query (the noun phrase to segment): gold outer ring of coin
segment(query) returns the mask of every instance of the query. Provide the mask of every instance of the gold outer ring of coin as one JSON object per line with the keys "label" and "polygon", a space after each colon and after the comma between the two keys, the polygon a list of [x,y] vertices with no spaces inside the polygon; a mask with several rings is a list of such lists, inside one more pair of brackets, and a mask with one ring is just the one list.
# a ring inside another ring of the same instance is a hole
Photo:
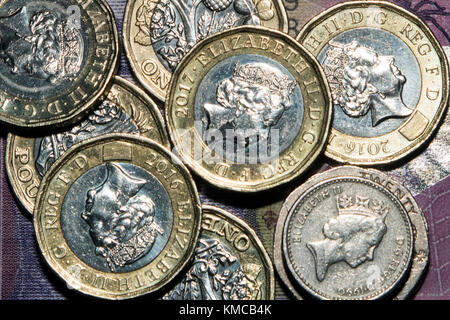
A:
{"label": "gold outer ring of coin", "polygon": [[[150,138],[168,148],[170,147],[170,141],[167,134],[164,120],[155,102],[141,89],[127,80],[119,76],[114,76],[112,85],[105,100],[111,102],[119,107],[126,112],[139,130],[139,136]],[[34,146],[36,137],[25,137],[9,133],[7,137],[7,142],[5,155],[6,171],[11,185],[15,195],[23,207],[28,212],[32,214],[36,199],[37,192],[41,182],[41,178],[36,169],[35,162],[35,154]]]}
{"label": "gold outer ring of coin", "polygon": [[[265,28],[252,26],[243,26],[215,34],[199,43],[187,54],[175,71],[169,92],[165,116],[170,138],[179,155],[194,172],[212,185],[224,189],[241,192],[257,192],[273,188],[299,177],[314,161],[322,152],[325,147],[331,123],[331,96],[322,69],[315,58],[292,38],[284,33]],[[214,65],[230,57],[246,54],[262,55],[280,64],[290,72],[302,92],[304,104],[303,121],[298,133],[291,144],[278,156],[278,165],[274,166],[270,163],[265,163],[248,165],[233,163],[216,163],[211,151],[194,128],[194,115],[195,98],[201,81]],[[203,153],[201,161],[197,161],[191,157],[191,145],[201,147]],[[184,141],[180,134],[185,130],[193,135],[192,143]],[[219,45],[220,49],[212,48]],[[223,51],[221,45],[226,46]]]}
{"label": "gold outer ring of coin", "polygon": [[[226,245],[232,252],[236,254],[249,282],[256,284],[257,291],[260,290],[257,297],[253,297],[253,299],[260,300],[273,300],[275,297],[275,280],[273,264],[263,244],[253,229],[244,221],[227,211],[218,207],[207,205],[202,205],[202,223],[199,240],[204,235],[208,235],[213,238],[219,240],[222,245]],[[258,273],[248,277],[248,272]],[[262,270],[257,271],[258,268],[262,268]],[[263,276],[258,275],[263,274]]]}
{"label": "gold outer ring of coin", "polygon": [[[331,39],[345,31],[351,30],[352,17],[350,12],[360,17],[362,21],[355,26],[360,27],[370,27],[382,29],[393,34],[402,40],[410,49],[418,60],[422,78],[421,96],[411,115],[400,127],[386,134],[371,138],[358,137],[345,134],[332,128],[325,154],[330,158],[339,162],[366,166],[387,164],[400,160],[425,144],[433,135],[441,123],[447,107],[449,92],[449,65],[444,51],[428,26],[419,18],[410,12],[394,4],[383,1],[368,0],[347,2],[335,5],[309,21],[302,29],[296,39],[316,56],[320,53],[322,49]],[[369,18],[363,12],[368,10],[372,13]],[[402,28],[408,28],[401,34]],[[343,20],[345,14],[348,19]],[[353,12],[359,10],[357,14]],[[429,52],[420,50],[430,50]]]}
{"label": "gold outer ring of coin", "polygon": [[[78,86],[72,85],[71,91],[65,90],[50,100],[34,100],[24,99],[18,106],[19,97],[10,95],[0,89],[0,102],[3,110],[9,108],[14,110],[21,108],[24,116],[8,116],[0,112],[0,120],[10,125],[24,129],[29,129],[55,126],[60,127],[70,125],[80,120],[88,113],[98,100],[102,100],[110,85],[118,66],[120,46],[116,20],[112,9],[105,0],[95,0],[79,6],[77,1],[72,1],[74,6],[80,8],[82,16],[89,17],[92,28],[95,34],[90,35],[91,42],[96,44],[88,60],[89,67],[85,67],[82,72],[83,80],[77,79]],[[34,115],[45,112],[49,116],[44,120],[34,117]],[[104,66],[104,71],[96,73],[96,68]],[[106,34],[103,29],[105,25],[108,29]],[[11,131],[17,128],[11,127]]]}
{"label": "gold outer ring of coin", "polygon": [[[138,2],[143,6],[142,0],[128,0],[126,7],[123,22],[123,35],[125,52],[134,74],[142,85],[150,92],[161,101],[166,101],[168,94],[168,90],[172,74],[161,62],[153,48],[150,35],[147,40],[149,44],[145,46],[136,42],[136,38],[140,33],[138,23],[142,24],[144,22],[137,22],[136,16],[140,9]],[[266,14],[265,18],[261,17],[262,26],[278,30],[287,33],[288,29],[288,20],[285,8],[281,0],[251,0],[257,8],[260,5],[267,9],[271,10],[272,14]],[[147,8],[148,14],[152,16],[154,8]],[[159,0],[154,2],[155,7]]]}
{"label": "gold outer ring of coin", "polygon": [[[84,141],[58,159],[45,176],[40,187],[34,212],[34,227],[39,247],[47,263],[56,274],[66,282],[69,287],[87,295],[108,299],[127,299],[154,292],[160,289],[175,278],[189,262],[199,237],[202,214],[201,205],[196,186],[188,170],[169,150],[149,139],[129,134],[110,134]],[[155,177],[168,193],[173,212],[173,225],[167,243],[153,260],[133,271],[115,273],[102,271],[92,267],[77,256],[69,245],[62,228],[61,213],[62,203],[72,183],[88,170],[109,161],[119,161],[135,164]]]}
{"label": "gold outer ring of coin", "polygon": [[300,300],[304,299],[299,291],[292,281],[285,266],[283,253],[281,249],[284,225],[288,216],[290,208],[297,200],[300,195],[316,184],[327,179],[335,177],[337,174],[357,177],[370,180],[372,182],[377,184],[390,191],[407,209],[414,233],[414,241],[412,262],[406,280],[401,285],[401,289],[397,289],[394,299],[402,300],[412,298],[420,286],[425,276],[429,263],[429,255],[428,224],[424,214],[411,193],[399,183],[385,174],[375,169],[367,169],[351,166],[344,166],[342,167],[337,167],[315,175],[291,193],[283,204],[278,219],[274,236],[274,245],[273,249],[275,269],[284,286],[288,288],[293,297]]}

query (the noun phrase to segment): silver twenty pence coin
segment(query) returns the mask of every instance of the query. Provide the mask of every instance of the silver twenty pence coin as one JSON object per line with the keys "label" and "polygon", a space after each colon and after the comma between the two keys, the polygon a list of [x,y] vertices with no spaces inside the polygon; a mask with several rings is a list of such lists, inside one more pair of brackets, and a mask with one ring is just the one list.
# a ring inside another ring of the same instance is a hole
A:
{"label": "silver twenty pence coin", "polygon": [[407,210],[393,193],[373,181],[353,175],[340,174],[335,168],[336,174],[332,177],[321,180],[303,192],[289,198],[284,206],[289,205],[286,221],[283,227],[282,244],[283,260],[294,283],[301,291],[320,299],[375,299],[391,296],[407,276],[413,255],[413,232]]}

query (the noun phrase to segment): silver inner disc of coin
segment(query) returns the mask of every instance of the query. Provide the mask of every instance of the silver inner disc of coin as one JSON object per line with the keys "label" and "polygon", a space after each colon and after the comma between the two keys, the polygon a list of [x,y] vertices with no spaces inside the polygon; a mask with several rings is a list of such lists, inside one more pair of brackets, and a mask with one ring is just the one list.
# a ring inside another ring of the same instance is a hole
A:
{"label": "silver inner disc of coin", "polygon": [[387,31],[371,28],[358,28],[344,32],[336,37],[325,46],[317,57],[323,66],[331,88],[334,105],[333,127],[343,133],[354,136],[363,137],[373,137],[383,135],[396,129],[402,125],[412,113],[419,101],[422,83],[422,78],[418,62],[410,48],[399,38]]}
{"label": "silver inner disc of coin", "polygon": [[16,0],[7,2],[0,11],[0,84],[3,88],[7,88],[9,93],[35,100],[44,99],[56,95],[71,86],[78,76],[83,73],[86,66],[89,54],[89,39],[88,28],[79,8],[71,1],[64,0],[54,1],[36,1]]}
{"label": "silver inner disc of coin", "polygon": [[168,194],[161,183],[149,172],[133,164],[117,162],[106,162],[87,171],[76,180],[69,189],[64,199],[61,215],[62,228],[68,244],[75,254],[88,265],[98,270],[106,272],[130,272],[138,269],[153,261],[164,248],[171,234],[173,223],[173,214],[171,202]]}
{"label": "silver inner disc of coin", "polygon": [[290,72],[279,63],[269,58],[259,55],[249,54],[235,56],[225,59],[210,69],[199,85],[195,99],[194,111],[197,130],[207,145],[217,153],[232,162],[241,162],[239,156],[243,156],[246,162],[252,163],[259,163],[266,162],[277,156],[288,148],[300,132],[304,110],[304,101],[300,87]]}
{"label": "silver inner disc of coin", "polygon": [[[164,300],[242,300],[248,295],[247,288],[249,280],[243,268],[240,260],[225,243],[208,235],[202,234],[199,239],[191,266],[178,284],[161,298]],[[221,278],[224,281],[216,281]]]}

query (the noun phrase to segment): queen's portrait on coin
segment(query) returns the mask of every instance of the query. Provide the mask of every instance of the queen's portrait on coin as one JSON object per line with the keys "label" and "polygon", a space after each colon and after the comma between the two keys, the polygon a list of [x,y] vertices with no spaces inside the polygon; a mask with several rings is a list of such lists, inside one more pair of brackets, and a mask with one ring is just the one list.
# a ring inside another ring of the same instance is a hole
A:
{"label": "queen's portrait on coin", "polygon": [[407,107],[403,101],[402,96],[403,87],[407,80],[400,70],[394,63],[394,56],[382,56],[370,48],[362,46],[356,41],[346,44],[331,41],[329,44],[330,48],[327,52],[324,64],[324,70],[330,85],[333,100],[334,104],[340,106],[347,116],[354,117],[364,117],[370,110],[373,127],[390,118],[399,118],[406,117],[412,114],[413,110]]}
{"label": "queen's portrait on coin", "polygon": [[155,210],[155,205],[148,193],[140,191],[148,181],[130,175],[119,165],[112,163],[106,163],[107,172],[105,181],[98,187],[91,189],[87,192],[85,210],[81,215],[82,219],[89,225],[89,233],[96,248],[95,252],[106,260],[110,269],[114,272],[119,267],[136,262],[150,251],[158,235],[163,234],[161,227],[154,222]]}
{"label": "queen's portrait on coin", "polygon": [[25,25],[28,34],[23,34],[23,31],[19,32],[1,21],[16,15],[21,15],[25,20],[27,16],[26,9],[22,8],[14,12],[12,16],[0,17],[0,60],[9,67],[12,74],[25,74],[32,77],[48,81],[53,84],[56,84],[63,80],[73,80],[80,70],[83,56],[83,44],[80,31],[67,20],[59,17],[54,13],[48,10],[43,10],[34,14],[29,21],[29,26]]}
{"label": "queen's portrait on coin", "polygon": [[207,129],[214,129],[223,131],[227,130],[233,130],[234,134],[238,137],[238,141],[246,141],[247,144],[255,142],[254,139],[261,139],[265,140],[269,139],[271,128],[277,124],[285,111],[291,107],[291,95],[295,87],[295,81],[290,80],[288,76],[276,68],[264,63],[250,63],[241,65],[236,63],[233,76],[220,82],[217,88],[216,95],[217,104],[205,103],[203,107],[207,117]]}
{"label": "queen's portrait on coin", "polygon": [[382,203],[372,199],[372,206],[369,206],[370,199],[358,196],[354,199],[350,196],[343,195],[337,198],[338,215],[328,220],[323,227],[324,240],[307,242],[307,247],[313,256],[316,268],[316,276],[319,281],[324,281],[329,266],[339,262],[344,261],[353,268],[355,268],[368,260],[373,260],[374,251],[381,241],[387,229],[384,221],[389,209]]}

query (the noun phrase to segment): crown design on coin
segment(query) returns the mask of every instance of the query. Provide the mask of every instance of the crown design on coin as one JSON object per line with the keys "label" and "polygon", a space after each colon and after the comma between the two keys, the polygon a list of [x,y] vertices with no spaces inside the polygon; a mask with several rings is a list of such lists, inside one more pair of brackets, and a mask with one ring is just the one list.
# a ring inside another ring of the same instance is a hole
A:
{"label": "crown design on coin", "polygon": [[326,53],[327,58],[327,62],[324,66],[325,72],[330,86],[333,99],[335,103],[338,99],[338,93],[342,91],[343,87],[340,80],[344,77],[344,67],[348,64],[350,59],[347,53],[347,51],[355,46],[356,42],[353,42],[347,45],[338,43],[336,42],[330,41],[329,44],[331,48]]}
{"label": "crown design on coin", "polygon": [[369,217],[373,217],[380,218],[384,220],[389,211],[384,202],[376,200],[371,200],[370,198],[357,195],[354,198],[351,196],[343,194],[343,195],[337,197],[338,215],[342,216],[345,215],[357,215]]}
{"label": "crown design on coin", "polygon": [[124,243],[119,243],[115,246],[111,248],[107,248],[110,268],[114,270],[114,266],[110,263],[111,261],[115,264],[113,265],[122,267],[126,265],[129,261],[133,261],[142,256],[148,249],[149,243],[153,243],[156,239],[157,234],[163,235],[163,231],[156,223],[152,222],[147,224],[143,227],[137,231],[137,232],[134,236]]}
{"label": "crown design on coin", "polygon": [[288,94],[291,94],[295,86],[295,81],[291,81],[285,74],[281,76],[272,72],[264,70],[258,66],[246,65],[242,65],[236,64],[234,72],[234,77],[238,79],[246,82],[250,84],[262,85],[268,88],[273,92],[277,93],[281,95],[287,90]]}
{"label": "crown design on coin", "polygon": [[328,50],[326,54],[328,59],[332,60],[333,61],[339,61],[344,65],[349,60],[348,55],[348,50],[356,47],[356,42],[354,41],[349,44],[342,44],[337,42],[331,41],[328,43],[331,48],[332,49]]}

